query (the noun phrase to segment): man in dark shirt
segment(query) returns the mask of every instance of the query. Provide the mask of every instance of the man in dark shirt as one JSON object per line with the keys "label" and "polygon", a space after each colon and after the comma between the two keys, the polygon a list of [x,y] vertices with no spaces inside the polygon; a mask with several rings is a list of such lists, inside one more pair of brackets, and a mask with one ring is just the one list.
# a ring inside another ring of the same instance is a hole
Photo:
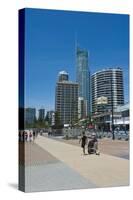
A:
{"label": "man in dark shirt", "polygon": [[83,149],[83,153],[85,156],[85,146],[87,142],[87,135],[86,137],[85,132],[82,132],[82,137],[80,138],[79,143],[81,142],[81,146]]}

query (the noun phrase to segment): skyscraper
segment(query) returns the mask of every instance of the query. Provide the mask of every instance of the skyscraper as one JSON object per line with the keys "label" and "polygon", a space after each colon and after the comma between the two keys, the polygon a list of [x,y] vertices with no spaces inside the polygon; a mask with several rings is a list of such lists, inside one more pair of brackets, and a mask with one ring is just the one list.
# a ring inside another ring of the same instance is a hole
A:
{"label": "skyscraper", "polygon": [[[123,78],[123,73],[122,69],[118,68],[110,68],[108,69],[104,69],[100,71],[95,72],[91,77],[92,93],[92,111],[93,113],[98,112],[108,111],[112,109],[112,103],[114,109],[119,105],[123,105],[124,103],[124,97]],[[106,105],[102,107],[97,103],[97,100],[102,97],[106,97],[107,99],[107,105]]]}
{"label": "skyscraper", "polygon": [[54,123],[55,111],[51,110],[49,111],[47,111],[46,118],[52,126],[53,124],[54,126]]}
{"label": "skyscraper", "polygon": [[59,113],[60,120],[62,124],[72,124],[76,122],[78,118],[78,83],[77,83],[70,81],[69,80],[69,76],[67,80],[61,79],[59,78],[62,76],[66,74],[69,75],[65,72],[63,71],[61,72],[60,72],[58,77],[59,77],[57,84],[56,82],[55,106],[55,111]]}
{"label": "skyscraper", "polygon": [[79,97],[78,100],[78,118],[81,119],[86,118],[87,114],[87,100],[83,100],[85,99],[83,97]]}
{"label": "skyscraper", "polygon": [[76,51],[76,81],[79,85],[79,94],[78,96],[83,98],[85,98],[83,99],[87,101],[87,114],[89,114],[90,110],[90,75],[88,65],[88,51],[83,49],[77,48]]}
{"label": "skyscraper", "polygon": [[39,114],[38,118],[41,122],[42,121],[45,119],[45,109],[41,108],[43,109],[39,109]]}
{"label": "skyscraper", "polygon": [[35,122],[36,116],[36,109],[34,108],[26,108],[25,111],[25,120],[26,124],[31,124]]}

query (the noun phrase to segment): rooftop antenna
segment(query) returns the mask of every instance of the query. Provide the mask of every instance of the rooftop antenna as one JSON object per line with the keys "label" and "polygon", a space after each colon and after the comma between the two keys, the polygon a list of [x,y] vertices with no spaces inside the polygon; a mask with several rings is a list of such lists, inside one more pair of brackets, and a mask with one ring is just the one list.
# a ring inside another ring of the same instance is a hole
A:
{"label": "rooftop antenna", "polygon": [[75,53],[77,51],[78,45],[78,40],[77,31],[75,31]]}

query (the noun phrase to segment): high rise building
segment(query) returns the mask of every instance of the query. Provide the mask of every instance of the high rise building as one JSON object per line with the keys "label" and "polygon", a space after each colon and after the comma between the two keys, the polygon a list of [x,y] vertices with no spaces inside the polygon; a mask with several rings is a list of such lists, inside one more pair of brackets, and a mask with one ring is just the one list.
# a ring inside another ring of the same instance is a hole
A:
{"label": "high rise building", "polygon": [[47,111],[46,117],[50,124],[53,125],[54,123],[54,119],[55,111],[51,110],[49,111]]}
{"label": "high rise building", "polygon": [[41,122],[42,121],[45,119],[45,109],[42,108],[37,111],[39,111],[39,115],[38,118]]}
{"label": "high rise building", "polygon": [[86,118],[87,114],[87,100],[83,100],[85,99],[83,97],[79,97],[78,100],[78,117],[79,119],[83,119]]}
{"label": "high rise building", "polygon": [[25,121],[27,124],[31,124],[35,122],[36,116],[36,109],[34,108],[26,108],[25,111]]}
{"label": "high rise building", "polygon": [[[112,105],[114,110],[118,105],[123,105],[124,103],[124,97],[123,78],[123,73],[122,69],[118,68],[110,68],[108,69],[104,69],[100,71],[95,72],[91,77],[92,95],[92,111],[93,113],[97,113],[105,111],[109,111],[112,110]],[[105,100],[106,97],[107,101],[106,103],[102,102],[98,102],[99,100],[101,101]]]}
{"label": "high rise building", "polygon": [[83,99],[87,101],[87,115],[89,114],[90,110],[90,75],[88,65],[88,51],[83,49],[77,48],[76,53],[76,81],[79,85],[79,94],[78,96],[83,98],[85,98]]}
{"label": "high rise building", "polygon": [[76,122],[78,119],[78,83],[77,83],[70,81],[69,82],[69,77],[68,75],[67,80],[65,79],[66,80],[59,78],[62,76],[63,78],[63,73],[64,73],[64,75],[68,74],[65,72],[61,72],[60,71],[58,78],[59,76],[58,82],[56,84],[55,104],[55,111],[59,113],[60,120],[62,124],[71,124],[76,123]]}

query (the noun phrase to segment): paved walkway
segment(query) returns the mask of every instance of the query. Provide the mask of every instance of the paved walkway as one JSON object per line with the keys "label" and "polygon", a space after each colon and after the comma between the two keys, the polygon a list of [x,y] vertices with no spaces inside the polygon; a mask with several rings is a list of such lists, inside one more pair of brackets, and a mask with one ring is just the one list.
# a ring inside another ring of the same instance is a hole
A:
{"label": "paved walkway", "polygon": [[77,173],[82,177],[94,184],[97,187],[101,187],[120,186],[124,186],[129,184],[129,161],[125,159],[120,158],[113,156],[102,154],[99,156],[93,155],[89,155],[83,156],[81,152],[81,148],[70,144],[66,144],[62,142],[47,138],[46,137],[38,136],[38,137],[35,142],[41,147],[47,151],[56,158],[64,163]]}
{"label": "paved walkway", "polygon": [[[83,177],[77,172],[63,162],[62,162],[56,158],[47,151],[40,147],[38,144],[31,142],[27,143],[26,141],[25,146],[25,157],[24,161],[21,157],[20,161],[19,166],[21,170],[25,172],[25,177],[24,179],[24,174],[20,174],[20,178],[25,180],[25,186],[22,187],[25,188],[25,192],[34,192],[47,191],[62,190],[81,189],[90,188],[94,188],[98,187],[91,182]],[[22,154],[23,150],[24,152],[23,145],[24,144],[20,144],[20,148]]]}
{"label": "paved walkway", "polygon": [[44,164],[36,166],[26,166],[25,169],[25,192],[31,192],[48,191],[63,190],[82,189],[94,188],[98,187],[91,182],[83,177],[78,173],[67,165],[64,163],[59,161],[54,163],[48,164]]}
{"label": "paved walkway", "polygon": [[25,142],[25,144],[23,143],[19,143],[20,156],[19,157],[19,163],[20,165],[29,166],[36,166],[44,164],[49,164],[57,162],[58,160],[48,152],[35,143],[33,142]]}

